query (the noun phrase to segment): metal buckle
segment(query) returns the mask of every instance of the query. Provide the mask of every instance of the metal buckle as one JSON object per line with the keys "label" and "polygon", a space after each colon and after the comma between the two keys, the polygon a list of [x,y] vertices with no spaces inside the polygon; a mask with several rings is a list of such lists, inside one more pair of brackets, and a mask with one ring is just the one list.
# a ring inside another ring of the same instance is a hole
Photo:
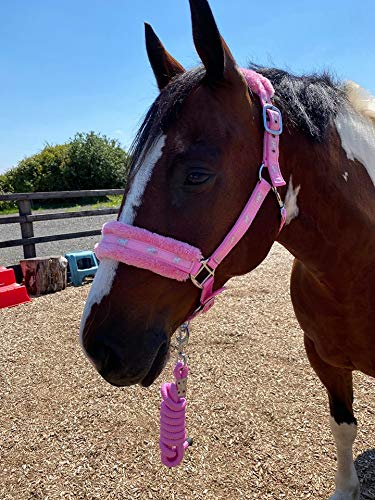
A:
{"label": "metal buckle", "polygon": [[[215,270],[210,268],[207,263],[209,259],[206,259],[201,261],[201,266],[197,273],[194,275],[190,274],[190,278],[194,285],[201,289],[203,288],[203,286],[210,277],[214,277],[215,271]],[[203,280],[202,282],[199,282],[198,279],[199,274],[205,270],[208,274]]]}
{"label": "metal buckle", "polygon": [[[263,121],[265,130],[269,133],[276,136],[281,134],[283,130],[283,125],[281,112],[276,106],[269,104],[265,104],[263,107]],[[279,128],[275,130],[273,130],[268,126],[267,121],[267,110],[271,110],[276,112],[278,113],[279,121]]]}

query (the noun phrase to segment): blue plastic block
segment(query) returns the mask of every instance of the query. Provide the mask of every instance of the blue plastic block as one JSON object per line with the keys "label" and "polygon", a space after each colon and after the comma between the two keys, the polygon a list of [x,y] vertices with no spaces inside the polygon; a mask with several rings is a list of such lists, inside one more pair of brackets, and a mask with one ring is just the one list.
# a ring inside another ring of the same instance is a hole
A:
{"label": "blue plastic block", "polygon": [[76,252],[70,252],[64,255],[69,265],[71,280],[74,286],[81,286],[85,277],[88,276],[95,276],[96,272],[98,268],[98,261],[95,255],[92,251],[78,251]]}

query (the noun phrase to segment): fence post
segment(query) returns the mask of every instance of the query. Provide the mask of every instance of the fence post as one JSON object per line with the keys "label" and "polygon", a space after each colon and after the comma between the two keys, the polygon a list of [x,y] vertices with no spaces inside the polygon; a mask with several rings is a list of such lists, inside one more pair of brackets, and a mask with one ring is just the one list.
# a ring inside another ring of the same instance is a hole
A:
{"label": "fence post", "polygon": [[[17,201],[19,211],[19,215],[22,217],[32,214],[31,205],[31,201],[28,199],[22,199]],[[33,224],[32,222],[21,221],[20,224],[21,228],[21,232],[22,238],[29,238],[34,237]],[[23,244],[24,259],[36,257],[36,251],[35,244]]]}

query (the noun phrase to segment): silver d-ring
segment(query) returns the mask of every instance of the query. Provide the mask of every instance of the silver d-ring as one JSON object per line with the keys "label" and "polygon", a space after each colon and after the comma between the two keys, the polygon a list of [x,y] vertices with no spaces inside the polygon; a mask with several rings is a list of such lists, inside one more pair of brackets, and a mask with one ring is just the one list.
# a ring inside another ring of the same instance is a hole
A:
{"label": "silver d-ring", "polygon": [[259,181],[261,181],[263,179],[262,174],[263,168],[266,166],[262,163],[259,169],[259,174],[258,172],[259,177]]}

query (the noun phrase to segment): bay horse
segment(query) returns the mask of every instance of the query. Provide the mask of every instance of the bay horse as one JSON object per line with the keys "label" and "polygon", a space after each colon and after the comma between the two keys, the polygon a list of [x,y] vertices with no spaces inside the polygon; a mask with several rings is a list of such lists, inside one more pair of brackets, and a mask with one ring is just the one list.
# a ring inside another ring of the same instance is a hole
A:
{"label": "bay horse", "polygon": [[[306,352],[311,365],[327,390],[330,410],[330,424],[337,449],[336,488],[331,500],[358,500],[360,495],[358,478],[353,464],[352,447],[356,435],[357,423],[353,413],[352,371],[356,369],[375,377],[375,100],[355,83],[336,83],[328,74],[298,77],[281,70],[253,67],[257,73],[272,83],[275,91],[273,102],[283,112],[284,131],[280,138],[280,168],[288,184],[277,188],[287,211],[286,223],[280,232],[280,206],[270,192],[266,197],[250,228],[215,269],[213,295],[232,277],[250,272],[265,259],[274,241],[281,243],[295,258],[291,278],[291,296],[295,313],[303,331]],[[187,247],[200,249],[203,256],[211,255],[236,222],[252,191],[259,182],[264,127],[261,102],[249,87],[232,54],[219,32],[207,0],[190,0],[194,44],[204,66],[187,71],[166,50],[150,26],[146,24],[146,47],[160,93],[148,112],[136,137],[132,153],[132,167],[117,221],[128,228],[159,236],[160,241],[186,242]],[[81,323],[81,343],[87,356],[105,380],[116,386],[140,385],[149,386],[160,374],[166,362],[171,336],[178,326],[200,306],[201,290],[190,280],[180,281],[135,265],[129,265],[114,258],[103,258],[88,297]]]}

